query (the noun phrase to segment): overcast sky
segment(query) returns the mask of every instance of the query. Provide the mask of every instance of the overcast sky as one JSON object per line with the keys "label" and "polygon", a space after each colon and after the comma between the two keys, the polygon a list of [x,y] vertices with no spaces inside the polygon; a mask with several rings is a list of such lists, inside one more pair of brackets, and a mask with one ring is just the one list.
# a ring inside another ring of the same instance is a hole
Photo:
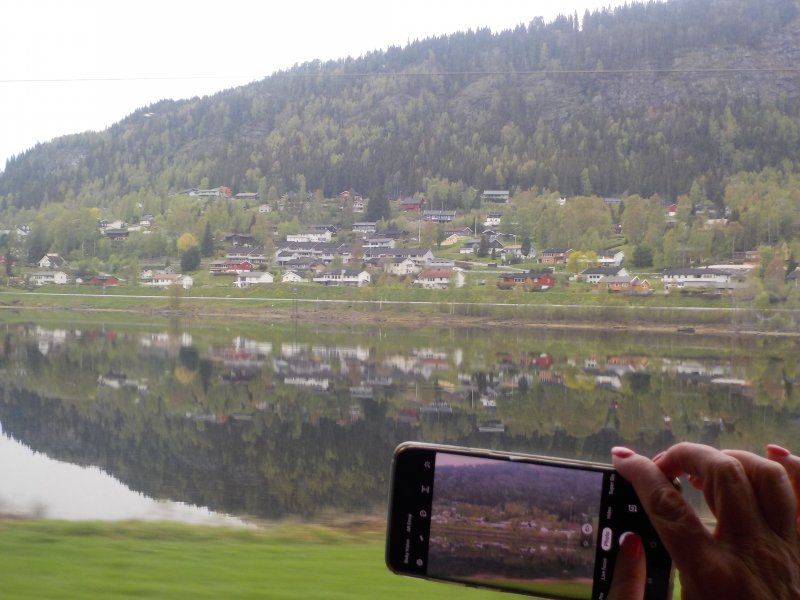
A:
{"label": "overcast sky", "polygon": [[6,159],[37,144],[65,134],[104,129],[137,109],[166,98],[178,99],[206,95],[253,81],[302,62],[360,56],[368,52],[433,36],[485,27],[500,31],[540,16],[549,22],[561,13],[583,15],[584,11],[623,4],[622,0],[407,0],[389,3],[372,0],[291,0],[283,2],[236,0],[2,0],[3,29],[0,46],[0,169],[4,168]]}

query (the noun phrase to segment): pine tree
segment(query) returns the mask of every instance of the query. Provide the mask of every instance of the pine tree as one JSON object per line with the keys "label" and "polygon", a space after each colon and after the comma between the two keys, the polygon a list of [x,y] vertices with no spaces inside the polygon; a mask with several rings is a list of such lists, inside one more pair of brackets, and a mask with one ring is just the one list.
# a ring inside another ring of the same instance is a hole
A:
{"label": "pine tree", "polygon": [[207,257],[213,256],[214,252],[214,242],[211,230],[210,222],[207,221],[205,227],[203,237],[201,243],[201,252],[202,256]]}

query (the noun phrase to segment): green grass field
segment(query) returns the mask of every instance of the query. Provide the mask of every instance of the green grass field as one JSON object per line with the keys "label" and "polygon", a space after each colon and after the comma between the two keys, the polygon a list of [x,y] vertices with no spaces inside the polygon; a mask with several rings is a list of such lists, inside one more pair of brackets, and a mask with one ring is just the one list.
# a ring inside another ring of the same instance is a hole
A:
{"label": "green grass field", "polygon": [[415,599],[419,598],[466,599],[496,597],[490,593],[399,577],[390,573],[383,563],[383,536],[379,533],[348,534],[323,528],[286,526],[265,531],[237,530],[164,524],[123,523],[119,524],[7,521],[0,524],[0,597],[7,599],[92,599],[105,600],[139,598],[178,599],[253,599],[276,598],[296,599],[378,598]]}
{"label": "green grass field", "polygon": [[201,600],[282,598],[297,599],[440,599],[478,600],[498,597],[497,593],[401,577],[391,574],[383,563],[383,532],[361,530],[352,532],[305,525],[284,525],[264,530],[241,530],[168,524],[116,523],[80,523],[0,520],[0,597],[11,600],[88,599],[106,600],[140,598]]}

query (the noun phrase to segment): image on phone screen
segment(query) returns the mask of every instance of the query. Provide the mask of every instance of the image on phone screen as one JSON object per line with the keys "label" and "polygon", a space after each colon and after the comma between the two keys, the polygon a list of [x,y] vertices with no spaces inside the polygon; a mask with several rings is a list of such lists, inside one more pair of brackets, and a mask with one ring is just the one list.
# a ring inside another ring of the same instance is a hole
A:
{"label": "image on phone screen", "polygon": [[646,600],[666,600],[671,591],[671,561],[630,484],[609,466],[541,457],[413,443],[400,445],[395,455],[387,535],[387,564],[396,573],[552,598],[576,600],[608,600],[620,538],[627,532],[636,532],[642,540],[647,565]]}
{"label": "image on phone screen", "polygon": [[544,465],[496,460],[464,455],[439,452],[436,456],[430,525],[427,571],[429,576],[489,586],[553,595],[591,599],[595,570],[596,537],[603,493],[604,473]]}

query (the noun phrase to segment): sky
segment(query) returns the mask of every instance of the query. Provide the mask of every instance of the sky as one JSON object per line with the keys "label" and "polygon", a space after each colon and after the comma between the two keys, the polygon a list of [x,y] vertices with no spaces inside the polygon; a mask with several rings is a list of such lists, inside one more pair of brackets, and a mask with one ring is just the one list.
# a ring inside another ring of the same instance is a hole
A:
{"label": "sky", "polygon": [[0,0],[4,24],[0,45],[0,170],[7,159],[36,145],[66,134],[103,130],[138,109],[166,98],[179,99],[206,95],[255,81],[302,62],[361,56],[369,52],[425,38],[485,27],[497,32],[527,23],[539,15],[549,22],[560,14],[571,14],[624,4],[621,0],[410,0],[389,3],[372,0],[291,0],[287,2],[233,0]]}

